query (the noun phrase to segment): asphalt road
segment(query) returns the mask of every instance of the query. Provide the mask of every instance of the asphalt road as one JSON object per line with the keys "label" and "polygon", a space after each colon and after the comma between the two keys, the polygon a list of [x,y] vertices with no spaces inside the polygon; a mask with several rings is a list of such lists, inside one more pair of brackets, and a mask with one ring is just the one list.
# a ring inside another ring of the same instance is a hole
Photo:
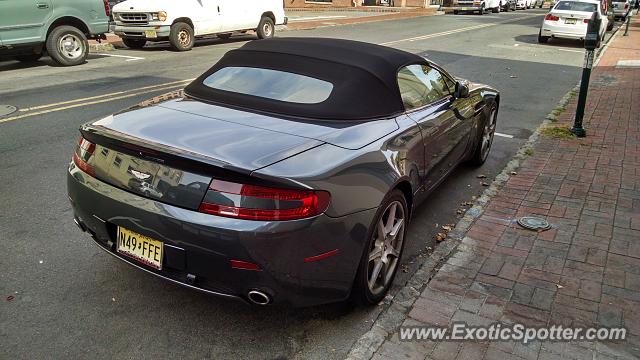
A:
{"label": "asphalt road", "polygon": [[[258,308],[214,298],[173,285],[136,270],[103,253],[74,226],[65,188],[65,170],[78,135],[78,125],[185,84],[181,81],[200,75],[226,52],[253,38],[241,37],[228,42],[216,40],[203,41],[190,53],[172,53],[162,43],[141,51],[121,50],[93,56],[87,64],[72,68],[51,67],[47,58],[34,65],[0,61],[0,104],[16,105],[21,111],[0,119],[0,254],[0,358],[304,358],[341,359],[360,335],[367,331],[383,306],[355,309],[343,304],[303,309]],[[477,175],[495,176],[563,95],[578,82],[583,56],[579,43],[555,40],[546,45],[536,44],[542,9],[480,16],[442,16],[379,22],[283,33],[278,36],[311,36],[347,38],[385,44],[428,56],[458,76],[493,85],[503,92],[497,131],[507,136],[497,137],[488,162],[478,170],[462,167],[417,210],[403,258],[407,271],[399,273],[395,286],[402,285],[416,268],[418,255],[433,244],[440,225],[455,222],[458,205],[483,191]]]}

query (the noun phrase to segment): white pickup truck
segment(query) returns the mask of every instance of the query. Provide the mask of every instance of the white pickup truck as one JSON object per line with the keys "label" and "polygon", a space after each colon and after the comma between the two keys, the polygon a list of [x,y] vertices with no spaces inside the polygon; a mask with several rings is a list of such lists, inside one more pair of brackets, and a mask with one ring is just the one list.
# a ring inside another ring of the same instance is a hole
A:
{"label": "white pickup truck", "polygon": [[143,48],[148,41],[164,41],[168,40],[172,48],[177,51],[186,51],[192,48],[197,37],[216,35],[220,38],[227,39],[235,32],[243,32],[254,29],[260,39],[273,37],[275,33],[275,25],[286,24],[288,20],[285,16],[282,0],[127,0],[114,6],[112,10],[115,23],[114,33],[123,39],[124,44],[130,48]]}
{"label": "white pickup truck", "polygon": [[497,13],[501,11],[507,7],[508,1],[506,0],[449,0],[450,6],[445,6],[445,11],[451,11],[455,14],[462,12],[476,12],[481,15],[487,11],[491,11]]}

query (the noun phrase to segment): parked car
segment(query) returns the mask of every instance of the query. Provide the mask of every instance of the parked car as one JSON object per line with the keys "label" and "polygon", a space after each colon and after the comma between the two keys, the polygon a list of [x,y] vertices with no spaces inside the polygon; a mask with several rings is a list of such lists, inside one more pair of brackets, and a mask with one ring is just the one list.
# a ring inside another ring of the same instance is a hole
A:
{"label": "parked car", "polygon": [[507,0],[502,4],[503,6],[502,11],[516,11],[517,4],[517,0]]}
{"label": "parked car", "polygon": [[286,24],[287,20],[284,13],[283,2],[279,0],[184,0],[180,1],[166,0],[129,0],[118,4],[113,9],[115,24],[114,33],[122,38],[125,45],[131,48],[143,48],[148,41],[163,41],[168,40],[172,48],[177,51],[186,51],[192,48],[197,37],[216,35],[222,39],[228,39],[233,32],[240,31],[255,30],[260,39],[274,37],[276,24]]}
{"label": "parked car", "polygon": [[89,52],[88,38],[103,38],[108,29],[110,10],[107,0],[40,0],[36,1],[16,0],[0,0],[0,57],[7,58],[14,58],[20,61],[28,62],[37,61],[46,53],[56,62],[63,66],[77,65],[85,62]]}
{"label": "parked car", "polygon": [[539,7],[537,8],[542,8],[544,4],[545,0],[532,0],[531,7],[534,8]]}
{"label": "parked car", "polygon": [[517,0],[516,5],[516,9],[521,10],[530,9],[532,6],[532,1],[534,0]]}
{"label": "parked car", "polygon": [[625,20],[626,18],[629,14],[632,8],[630,0],[614,0],[613,2],[613,6],[612,6],[615,18],[621,18],[619,19]]}
{"label": "parked car", "polygon": [[[388,47],[347,40],[320,38],[278,38],[267,41],[253,41],[226,53],[221,60],[170,100],[138,107],[81,126],[81,137],[68,169],[68,192],[77,225],[90,234],[101,249],[131,265],[176,283],[224,297],[241,299],[257,304],[283,303],[300,306],[342,301],[350,297],[364,304],[377,304],[384,298],[400,265],[408,224],[415,209],[460,163],[468,162],[479,167],[487,158],[494,138],[500,95],[494,88],[458,79],[439,66],[421,56]],[[126,175],[151,184],[165,183],[162,195],[126,187]],[[190,183],[188,196],[175,196]]]}
{"label": "parked car", "polygon": [[458,14],[462,12],[474,12],[481,15],[490,10],[495,13],[500,12],[505,6],[508,0],[452,0],[449,6],[445,6],[444,9],[453,12],[454,14]]}
{"label": "parked car", "polygon": [[603,12],[600,0],[561,0],[556,4],[544,18],[539,34],[538,39],[539,43],[546,43],[551,37],[583,40],[586,35],[588,22],[594,12],[598,12],[602,20],[599,32],[601,40],[603,39],[608,25],[608,18]]}

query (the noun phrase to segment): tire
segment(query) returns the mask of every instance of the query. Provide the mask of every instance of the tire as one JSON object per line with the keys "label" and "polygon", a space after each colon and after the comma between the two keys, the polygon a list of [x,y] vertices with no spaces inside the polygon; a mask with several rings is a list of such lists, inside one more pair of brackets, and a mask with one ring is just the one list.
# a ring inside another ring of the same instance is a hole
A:
{"label": "tire", "polygon": [[261,19],[256,30],[257,35],[259,39],[265,39],[274,37],[275,33],[275,26],[274,21],[269,17],[265,16],[261,18]]}
{"label": "tire", "polygon": [[492,13],[500,13],[500,8],[501,8],[499,5],[498,7],[492,8]]}
{"label": "tire", "polygon": [[454,10],[453,13],[454,15],[458,15],[459,14],[458,10]]}
{"label": "tire", "polygon": [[479,15],[483,15],[485,12],[485,5],[483,4],[482,3],[481,8],[478,13]]}
{"label": "tire", "polygon": [[473,166],[480,166],[484,164],[489,155],[495,132],[496,126],[498,109],[496,105],[492,104],[490,108],[489,117],[483,120],[481,130],[482,131],[479,135],[477,143],[471,158],[470,157],[469,163]]}
{"label": "tire", "polygon": [[[375,305],[383,300],[392,284],[400,264],[408,226],[409,212],[404,194],[400,190],[396,189],[385,196],[376,214],[368,232],[368,236],[359,265],[351,294],[351,300],[360,305]],[[389,224],[389,217],[393,207],[395,207],[395,219]],[[377,275],[370,286],[369,278],[374,276],[375,269],[379,267]],[[392,234],[395,228],[395,236]],[[388,226],[378,226],[379,224]],[[378,255],[373,255],[375,251]]]}
{"label": "tire", "polygon": [[543,44],[547,43],[549,39],[549,37],[547,36],[542,36],[541,33],[541,29],[539,32],[538,39],[538,43]]}
{"label": "tire", "polygon": [[16,57],[15,58],[15,59],[21,62],[25,62],[27,63],[31,62],[35,62],[39,60],[43,55],[42,53],[38,53],[36,54],[21,55]]}
{"label": "tire", "polygon": [[221,34],[217,34],[216,36],[220,39],[223,40],[227,40],[233,35],[230,33],[225,33]]}
{"label": "tire", "polygon": [[194,31],[192,27],[188,24],[183,22],[175,22],[171,27],[169,41],[172,50],[180,52],[184,51],[188,51],[192,49],[194,45],[195,40]]}
{"label": "tire", "polygon": [[55,62],[62,66],[73,66],[85,63],[89,52],[89,47],[87,39],[84,33],[76,27],[63,25],[55,28],[53,30],[46,39],[46,48],[49,55]]}
{"label": "tire", "polygon": [[613,30],[614,24],[613,22],[609,22],[607,25],[607,26],[606,30],[609,31]]}
{"label": "tire", "polygon": [[146,45],[147,41],[146,39],[130,39],[124,38],[122,40],[125,46],[132,49],[141,49]]}

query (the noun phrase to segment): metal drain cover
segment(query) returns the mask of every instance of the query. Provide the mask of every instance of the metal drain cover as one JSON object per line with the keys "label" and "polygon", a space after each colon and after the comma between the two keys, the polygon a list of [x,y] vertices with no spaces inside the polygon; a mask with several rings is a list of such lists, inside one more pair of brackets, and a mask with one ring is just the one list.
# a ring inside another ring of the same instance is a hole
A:
{"label": "metal drain cover", "polygon": [[542,231],[550,229],[551,227],[550,223],[546,220],[542,218],[536,217],[522,217],[517,220],[517,222],[519,225],[527,229],[538,231]]}
{"label": "metal drain cover", "polygon": [[17,107],[9,105],[1,105],[0,103],[0,117],[3,117],[11,114],[17,111]]}

